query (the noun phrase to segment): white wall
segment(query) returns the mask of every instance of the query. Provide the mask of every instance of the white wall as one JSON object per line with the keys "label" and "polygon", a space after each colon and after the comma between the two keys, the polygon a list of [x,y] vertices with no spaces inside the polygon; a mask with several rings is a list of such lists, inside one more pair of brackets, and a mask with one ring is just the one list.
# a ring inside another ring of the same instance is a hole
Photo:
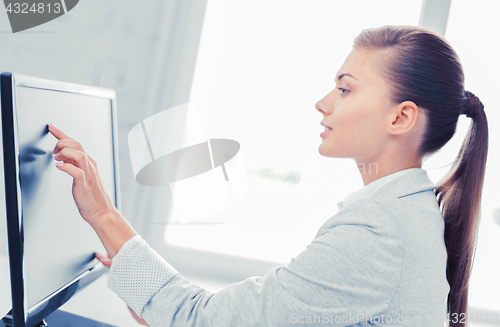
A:
{"label": "white wall", "polygon": [[0,71],[16,73],[43,78],[115,89],[117,93],[122,201],[122,211],[139,233],[143,230],[144,217],[150,218],[155,213],[161,215],[168,212],[169,195],[162,195],[165,208],[150,211],[160,190],[139,185],[134,179],[130,162],[127,139],[128,132],[136,124],[155,113],[189,101],[192,79],[206,4],[206,0],[146,0],[139,2],[112,0],[101,1],[85,0],[63,16],[37,27],[17,33],[12,33],[6,11],[0,9]]}

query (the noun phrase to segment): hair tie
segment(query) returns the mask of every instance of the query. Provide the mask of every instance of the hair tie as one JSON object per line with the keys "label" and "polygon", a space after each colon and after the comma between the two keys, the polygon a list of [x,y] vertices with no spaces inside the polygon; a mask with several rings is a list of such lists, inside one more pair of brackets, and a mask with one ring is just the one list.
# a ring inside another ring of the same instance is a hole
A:
{"label": "hair tie", "polygon": [[479,112],[479,111],[484,109],[484,106],[477,96],[475,96],[472,92],[468,91],[464,91],[466,92],[464,93],[466,98],[464,103],[463,108],[462,114],[465,114],[467,117],[472,118],[476,117]]}

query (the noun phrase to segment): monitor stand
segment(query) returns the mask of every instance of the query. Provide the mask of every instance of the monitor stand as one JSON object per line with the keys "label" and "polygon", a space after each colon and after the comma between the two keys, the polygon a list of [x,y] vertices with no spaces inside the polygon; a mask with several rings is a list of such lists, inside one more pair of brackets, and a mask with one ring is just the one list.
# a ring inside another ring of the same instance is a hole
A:
{"label": "monitor stand", "polygon": [[[33,327],[57,327],[61,326],[74,327],[116,327],[118,326],[111,325],[73,314],[60,310],[56,310],[51,314],[39,323]],[[9,314],[0,321],[0,327],[13,327],[13,324]]]}

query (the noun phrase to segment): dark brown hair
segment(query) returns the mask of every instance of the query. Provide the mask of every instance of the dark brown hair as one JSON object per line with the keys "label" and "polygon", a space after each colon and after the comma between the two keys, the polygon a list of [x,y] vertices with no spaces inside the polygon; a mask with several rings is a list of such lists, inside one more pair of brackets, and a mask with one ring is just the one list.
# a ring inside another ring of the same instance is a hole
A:
{"label": "dark brown hair", "polygon": [[[419,148],[419,155],[424,156],[434,153],[446,144],[454,135],[459,115],[465,114],[473,120],[456,159],[447,175],[437,183],[435,193],[445,221],[444,239],[448,256],[446,273],[450,288],[447,304],[447,311],[450,315],[450,326],[458,326],[461,319],[466,317],[469,280],[475,249],[480,206],[488,147],[488,129],[486,116],[481,101],[471,93],[464,90],[464,74],[459,58],[451,46],[443,37],[427,28],[408,26],[384,26],[379,28],[363,30],[354,41],[354,47],[379,50],[379,62],[382,73],[390,86],[390,96],[395,103],[413,101],[419,108],[424,110],[427,121],[422,141]],[[456,323],[452,317],[459,317]]]}

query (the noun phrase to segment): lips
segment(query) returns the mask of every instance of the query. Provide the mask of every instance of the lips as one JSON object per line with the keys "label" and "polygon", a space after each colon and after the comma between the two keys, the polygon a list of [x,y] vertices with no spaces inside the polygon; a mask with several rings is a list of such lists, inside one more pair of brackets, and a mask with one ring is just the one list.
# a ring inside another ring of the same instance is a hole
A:
{"label": "lips", "polygon": [[332,128],[328,126],[323,123],[320,124],[325,127],[325,131],[332,130]]}

